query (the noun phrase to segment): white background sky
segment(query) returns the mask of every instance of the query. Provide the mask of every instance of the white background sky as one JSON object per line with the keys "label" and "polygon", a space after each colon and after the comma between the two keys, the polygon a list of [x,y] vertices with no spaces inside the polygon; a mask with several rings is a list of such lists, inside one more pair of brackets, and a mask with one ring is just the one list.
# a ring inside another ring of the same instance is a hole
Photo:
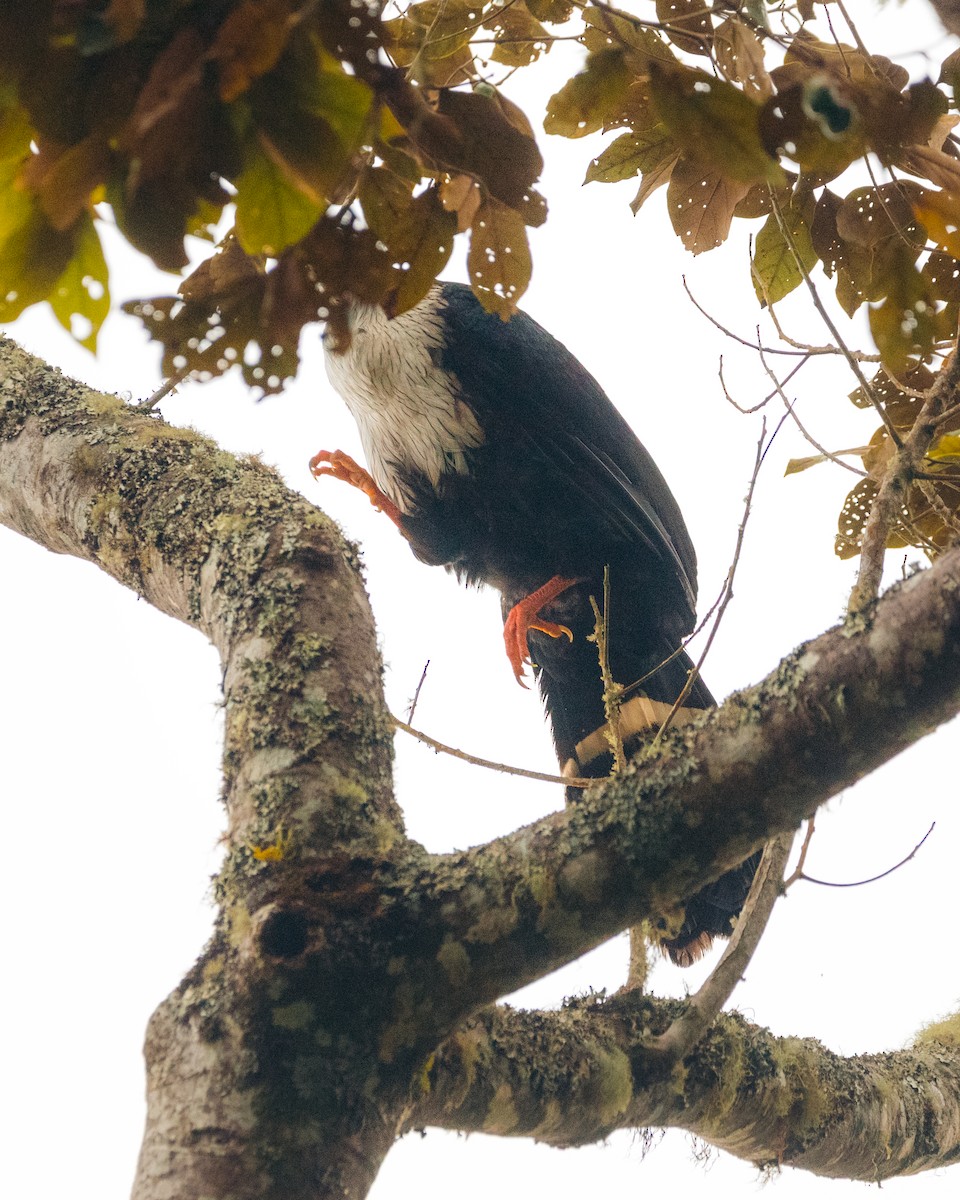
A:
{"label": "white background sky", "polygon": [[[0,884],[5,926],[2,993],[4,1193],[22,1200],[122,1198],[129,1190],[143,1121],[141,1045],[146,1018],[194,960],[211,926],[209,880],[219,863],[219,670],[215,654],[199,634],[159,614],[85,563],[52,555],[0,528],[2,629],[0,724],[7,823]],[[716,377],[721,352],[729,386],[743,405],[757,403],[769,386],[748,352],[733,348],[693,309],[681,288],[684,271],[704,306],[748,337],[757,320],[743,239],[695,261],[683,253],[666,220],[661,191],[635,220],[627,207],[632,184],[578,186],[599,139],[568,143],[542,137],[551,219],[533,238],[536,275],[523,304],[593,371],[657,459],[681,503],[699,552],[702,612],[719,592],[732,552],[760,426],[726,404]],[[812,1035],[843,1054],[905,1046],[918,1027],[953,1010],[960,992],[955,939],[956,727],[944,729],[829,805],[820,818],[807,869],[815,876],[843,882],[873,876],[906,855],[935,819],[936,830],[915,860],[880,883],[845,891],[798,884],[780,906],[733,1004],[779,1034]],[[418,565],[392,527],[352,488],[311,480],[305,462],[321,446],[360,453],[356,429],[325,379],[316,333],[306,332],[302,375],[283,396],[254,405],[236,379],[183,391],[162,404],[167,420],[197,426],[232,451],[260,453],[362,543],[394,711],[403,712],[429,658],[416,723],[440,739],[491,758],[549,770],[555,765],[536,695],[516,687],[502,652],[497,598],[461,589],[442,572]],[[765,1184],[751,1166],[714,1153],[702,1164],[685,1135],[672,1133],[644,1160],[635,1136],[620,1134],[603,1146],[563,1152],[519,1142],[431,1133],[407,1138],[393,1150],[374,1189],[374,1200],[520,1197],[534,1191],[562,1200],[590,1193],[677,1189],[690,1196],[750,1196],[764,1186],[775,1200],[861,1197],[866,1186],[785,1172]],[[837,622],[855,572],[831,553],[836,516],[853,476],[829,466],[784,480],[786,459],[810,451],[793,429],[782,430],[761,475],[731,607],[704,672],[718,697],[758,680],[798,643]],[[563,803],[552,786],[507,779],[435,755],[401,737],[397,745],[397,786],[411,834],[436,852],[475,844],[539,817]],[[158,384],[158,357],[132,319],[116,316],[104,332],[97,361],[71,344],[45,312],[35,312],[12,330],[23,345],[95,386],[142,398]],[[852,383],[837,367],[810,365],[789,393],[821,440],[837,448],[865,442],[875,423],[845,400]],[[627,951],[621,938],[514,998],[516,1004],[555,1005],[567,994],[620,985]],[[937,63],[946,45],[922,6],[899,10],[853,5],[871,48],[930,48]],[[171,291],[172,281],[121,251],[113,237],[116,300]],[[943,1172],[884,1185],[892,1197],[953,1197],[960,1177]],[[655,992],[680,996],[704,975],[661,964],[652,979]],[[558,54],[526,87],[530,112],[565,68]],[[827,340],[798,307],[783,306],[796,336]],[[462,246],[446,275],[463,278]],[[912,54],[905,63],[919,75],[925,60]]]}

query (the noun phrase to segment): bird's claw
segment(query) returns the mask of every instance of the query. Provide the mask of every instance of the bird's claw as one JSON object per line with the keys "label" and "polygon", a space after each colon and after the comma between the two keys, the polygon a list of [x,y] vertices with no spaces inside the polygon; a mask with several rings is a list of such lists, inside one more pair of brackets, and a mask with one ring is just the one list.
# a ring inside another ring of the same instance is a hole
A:
{"label": "bird's claw", "polygon": [[345,452],[338,450],[333,451],[321,450],[309,460],[309,468],[314,477],[318,479],[328,476],[348,483],[365,494],[377,510],[385,513],[399,527],[400,510],[380,489],[370,474]]}
{"label": "bird's claw", "polygon": [[531,663],[527,638],[530,631],[535,630],[555,638],[565,637],[572,642],[574,633],[566,626],[539,617],[539,609],[576,581],[556,577],[548,583],[510,609],[504,624],[504,639],[507,655],[517,681],[522,687],[528,687],[524,680],[524,666]]}

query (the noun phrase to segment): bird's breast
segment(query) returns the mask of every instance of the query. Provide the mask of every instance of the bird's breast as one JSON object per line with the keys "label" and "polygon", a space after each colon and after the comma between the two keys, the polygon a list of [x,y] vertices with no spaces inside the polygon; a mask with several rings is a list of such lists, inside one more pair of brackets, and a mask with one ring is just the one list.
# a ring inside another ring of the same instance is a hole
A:
{"label": "bird's breast", "polygon": [[484,444],[484,433],[472,408],[461,396],[457,378],[438,364],[443,322],[429,311],[416,321],[411,313],[389,322],[379,310],[363,310],[358,316],[351,346],[345,353],[326,353],[327,375],[356,420],[369,470],[378,485],[405,513],[413,512],[425,485],[437,491],[444,475],[466,475],[469,470],[468,452]]}

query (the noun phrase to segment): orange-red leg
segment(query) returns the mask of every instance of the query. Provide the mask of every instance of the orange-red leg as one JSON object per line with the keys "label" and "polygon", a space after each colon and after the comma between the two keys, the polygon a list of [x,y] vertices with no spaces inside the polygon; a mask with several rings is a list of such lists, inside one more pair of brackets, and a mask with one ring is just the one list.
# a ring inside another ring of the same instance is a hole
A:
{"label": "orange-red leg", "polygon": [[548,582],[515,605],[508,614],[504,626],[504,639],[507,655],[517,680],[522,686],[526,686],[523,680],[524,664],[530,662],[527,636],[530,630],[536,630],[552,637],[566,637],[572,641],[573,635],[570,629],[563,625],[540,619],[539,611],[558,595],[579,581],[554,575]]}
{"label": "orange-red leg", "polygon": [[340,450],[332,451],[321,450],[309,461],[309,468],[315,478],[319,479],[327,475],[346,482],[362,491],[378,511],[383,511],[399,528],[401,513],[397,506],[382,492],[368,472],[358,464],[348,455]]}

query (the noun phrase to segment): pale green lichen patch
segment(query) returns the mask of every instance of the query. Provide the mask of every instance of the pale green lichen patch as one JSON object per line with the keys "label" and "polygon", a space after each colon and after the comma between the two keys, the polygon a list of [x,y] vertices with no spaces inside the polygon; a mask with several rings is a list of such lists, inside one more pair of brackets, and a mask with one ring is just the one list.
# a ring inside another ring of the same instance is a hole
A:
{"label": "pale green lichen patch", "polygon": [[587,1089],[588,1097],[586,1104],[595,1120],[602,1126],[615,1127],[618,1119],[627,1109],[633,1097],[633,1082],[631,1065],[628,1056],[621,1050],[615,1048],[610,1050],[599,1050],[594,1054],[591,1076]]}

